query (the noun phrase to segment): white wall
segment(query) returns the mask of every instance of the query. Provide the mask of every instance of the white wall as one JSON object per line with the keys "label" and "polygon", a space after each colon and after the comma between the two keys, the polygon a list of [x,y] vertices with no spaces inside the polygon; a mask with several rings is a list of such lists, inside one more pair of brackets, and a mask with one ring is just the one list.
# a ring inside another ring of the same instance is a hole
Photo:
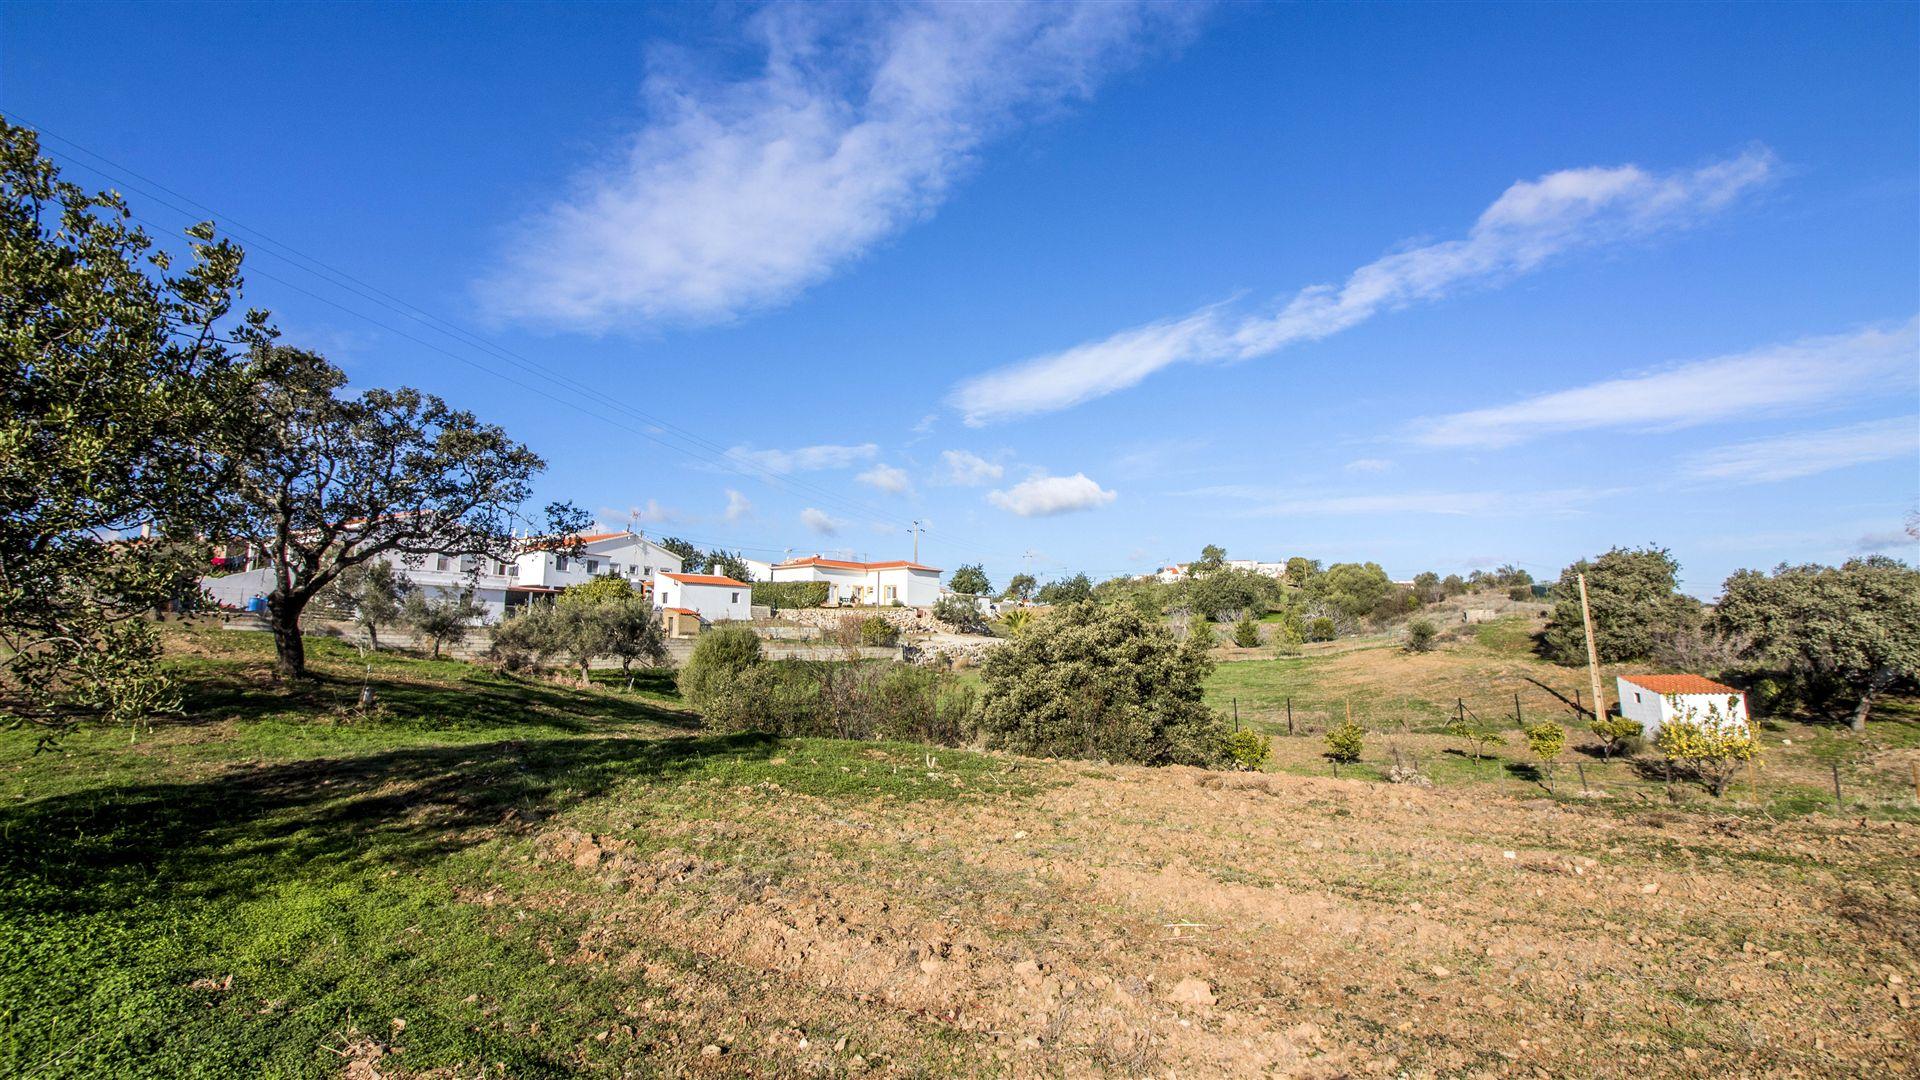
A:
{"label": "white wall", "polygon": [[664,575],[656,575],[654,582],[654,607],[659,608],[686,608],[696,611],[709,622],[751,619],[751,590],[749,585],[710,585],[681,582]]}
{"label": "white wall", "polygon": [[[1689,720],[1705,725],[1717,714],[1721,723],[1749,727],[1749,717],[1744,694],[1686,694],[1662,695],[1620,678],[1616,681],[1622,716],[1639,722],[1645,737],[1651,740],[1665,724],[1674,719]],[[1733,697],[1734,704],[1729,709],[1728,698]]]}
{"label": "white wall", "polygon": [[273,568],[268,565],[229,575],[202,578],[198,584],[220,604],[235,608],[244,609],[249,601],[256,596],[263,597],[275,589],[276,581]]}

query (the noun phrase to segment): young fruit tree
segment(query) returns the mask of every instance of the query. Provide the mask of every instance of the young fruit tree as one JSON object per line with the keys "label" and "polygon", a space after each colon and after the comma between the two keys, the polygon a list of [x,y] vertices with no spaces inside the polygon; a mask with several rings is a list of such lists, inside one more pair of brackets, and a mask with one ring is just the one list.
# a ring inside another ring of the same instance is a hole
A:
{"label": "young fruit tree", "polygon": [[1549,720],[1525,725],[1522,730],[1530,750],[1539,761],[1542,774],[1546,775],[1548,790],[1552,790],[1557,760],[1565,748],[1566,737],[1564,729]]}
{"label": "young fruit tree", "polygon": [[439,660],[444,642],[463,632],[472,621],[485,614],[484,606],[478,603],[471,588],[437,591],[431,594],[426,590],[414,590],[406,597],[401,610],[401,620],[417,633],[431,642],[431,657]]}
{"label": "young fruit tree", "polygon": [[145,614],[173,600],[190,600],[205,566],[204,536],[227,477],[205,441],[239,414],[246,381],[244,347],[272,339],[264,312],[237,313],[242,252],[204,223],[185,230],[185,252],[169,252],[129,221],[132,212],[117,193],[90,194],[62,179],[32,130],[0,120],[0,719],[34,724],[51,737],[91,718],[130,723],[177,708],[178,699],[159,665],[159,642]]}
{"label": "young fruit tree", "polygon": [[[276,346],[255,350],[253,393],[225,446],[232,472],[225,539],[245,540],[271,558],[275,585],[266,600],[281,675],[303,677],[307,667],[299,620],[313,597],[344,571],[392,552],[412,562],[431,556],[505,561],[514,555],[518,508],[531,495],[531,479],[545,466],[541,458],[499,429],[416,389],[368,389],[356,395],[344,394],[346,375],[316,353]],[[585,515],[569,505],[549,505],[546,531],[564,548],[586,523]]]}
{"label": "young fruit tree", "polygon": [[1683,714],[1664,723],[1655,737],[1655,745],[1669,761],[1687,768],[1715,798],[1720,797],[1734,777],[1740,764],[1756,760],[1759,753],[1758,743],[1747,725],[1730,719],[1738,699],[1732,699],[1724,715],[1717,705],[1710,705],[1703,715],[1697,707],[1689,706]]}
{"label": "young fruit tree", "polygon": [[318,600],[342,613],[367,634],[370,649],[379,651],[379,628],[393,625],[401,620],[411,593],[409,582],[396,573],[392,565],[384,561],[376,560],[347,568],[321,591]]}

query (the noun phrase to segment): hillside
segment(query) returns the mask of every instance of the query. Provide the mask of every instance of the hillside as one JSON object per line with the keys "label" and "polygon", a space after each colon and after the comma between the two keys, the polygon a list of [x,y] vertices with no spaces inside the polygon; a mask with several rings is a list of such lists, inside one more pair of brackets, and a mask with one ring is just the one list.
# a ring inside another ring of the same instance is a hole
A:
{"label": "hillside", "polygon": [[[1537,784],[1408,786],[1323,775],[1305,735],[1280,740],[1281,773],[1234,774],[1057,763],[903,745],[702,735],[660,676],[630,692],[517,681],[460,663],[375,657],[376,712],[358,712],[361,658],[334,642],[315,644],[319,689],[295,694],[272,684],[262,637],[175,630],[190,714],[150,732],[89,731],[44,754],[20,731],[0,744],[0,1074],[23,1076],[1222,1075],[1892,1075],[1915,1072],[1920,827],[1891,805],[1843,817],[1547,796]],[[1360,687],[1334,657],[1252,663],[1297,665],[1294,685]],[[1481,664],[1466,642],[1445,657]]]}

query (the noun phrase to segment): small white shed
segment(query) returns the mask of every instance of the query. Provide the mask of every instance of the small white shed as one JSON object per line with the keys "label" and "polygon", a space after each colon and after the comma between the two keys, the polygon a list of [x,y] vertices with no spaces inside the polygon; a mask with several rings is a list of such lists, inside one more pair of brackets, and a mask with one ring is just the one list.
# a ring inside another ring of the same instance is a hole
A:
{"label": "small white shed", "polygon": [[1652,739],[1664,724],[1674,720],[1691,720],[1699,724],[1736,725],[1745,729],[1749,722],[1745,697],[1741,691],[1696,675],[1626,675],[1618,677],[1617,688],[1622,716],[1639,722],[1645,737]]}
{"label": "small white shed", "polygon": [[720,575],[661,572],[654,579],[653,604],[660,609],[689,609],[709,623],[751,619],[751,587],[748,583]]}

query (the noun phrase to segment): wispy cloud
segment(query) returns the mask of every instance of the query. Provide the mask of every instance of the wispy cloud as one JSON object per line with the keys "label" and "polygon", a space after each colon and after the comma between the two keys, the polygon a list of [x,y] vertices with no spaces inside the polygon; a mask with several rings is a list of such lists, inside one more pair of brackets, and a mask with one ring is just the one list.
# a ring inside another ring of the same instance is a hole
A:
{"label": "wispy cloud", "polygon": [[1149,375],[1172,364],[1240,360],[1268,355],[1296,343],[1329,337],[1389,309],[1439,300],[1468,287],[1491,285],[1534,270],[1556,255],[1578,248],[1622,242],[1691,225],[1766,180],[1776,167],[1772,153],[1758,149],[1693,170],[1660,174],[1632,165],[1564,170],[1512,185],[1481,214],[1465,237],[1413,247],[1382,257],[1354,271],[1342,285],[1322,284],[1302,289],[1275,310],[1255,315],[1231,315],[1227,302],[985,373],[957,385],[949,400],[974,425],[1058,410],[1135,385]]}
{"label": "wispy cloud", "polygon": [[876,489],[891,494],[904,494],[912,491],[912,483],[907,473],[901,469],[884,463],[880,463],[857,475],[855,479]]}
{"label": "wispy cloud", "polygon": [[1920,465],[1920,415],[1872,421],[1823,430],[1795,433],[1745,441],[1704,451],[1684,461],[1683,471],[1693,478],[1740,484],[1772,482],[1808,476],[1853,465],[1903,458]]}
{"label": "wispy cloud", "polygon": [[752,516],[753,508],[751,501],[742,493],[734,489],[726,489],[727,504],[724,513],[725,520],[730,523],[737,523]]}
{"label": "wispy cloud", "polygon": [[1375,458],[1360,458],[1348,462],[1343,467],[1345,471],[1356,473],[1378,473],[1386,471],[1393,467],[1393,462],[1387,459]]}
{"label": "wispy cloud", "polygon": [[736,446],[727,451],[727,455],[738,461],[781,475],[848,467],[874,458],[878,452],[878,444],[866,443],[857,445],[815,445],[788,450],[780,449],[755,449],[745,446]]}
{"label": "wispy cloud", "polygon": [[1004,467],[969,451],[961,450],[945,450],[941,455],[944,468],[944,479],[946,483],[958,486],[977,486],[998,480],[1004,475]]}
{"label": "wispy cloud", "polygon": [[644,505],[630,506],[624,509],[609,507],[600,507],[596,515],[600,522],[618,528],[634,523],[645,524],[657,524],[678,520],[682,515],[676,510],[664,506],[654,499],[648,499]]}
{"label": "wispy cloud", "polygon": [[990,503],[1022,517],[1040,517],[1093,509],[1113,502],[1117,493],[1102,488],[1082,472],[1069,476],[1037,476],[1013,485],[1010,489],[989,491],[987,498]]}
{"label": "wispy cloud", "polygon": [[1091,95],[1105,76],[1138,60],[1146,48],[1180,40],[1197,17],[1190,6],[1088,2],[1078,3],[913,4],[896,6],[771,5],[748,20],[747,33],[766,59],[754,77],[724,84],[676,73],[673,55],[655,55],[643,89],[649,120],[617,154],[576,176],[571,192],[518,227],[501,273],[478,287],[485,302],[503,317],[595,331],[654,320],[709,321],[782,302],[934,211],[989,139],[1031,118]]}
{"label": "wispy cloud", "polygon": [[1817,337],[1673,366],[1528,398],[1511,404],[1463,412],[1421,421],[1412,430],[1416,441],[1434,446],[1502,447],[1552,433],[1601,428],[1668,430],[1780,412],[1835,400],[1904,373],[1909,397],[1914,389],[1913,375],[1920,360],[1920,317],[1899,326],[1866,328],[1852,333]]}
{"label": "wispy cloud", "polygon": [[837,535],[844,524],[825,512],[812,507],[807,507],[800,512],[800,520],[807,529],[815,534],[828,536]]}
{"label": "wispy cloud", "polygon": [[1179,493],[1185,495],[1242,499],[1253,504],[1240,516],[1329,516],[1418,515],[1468,516],[1561,515],[1580,512],[1594,503],[1622,493],[1617,489],[1566,488],[1533,491],[1431,490],[1356,494],[1334,493],[1299,493],[1241,486],[1216,486]]}

